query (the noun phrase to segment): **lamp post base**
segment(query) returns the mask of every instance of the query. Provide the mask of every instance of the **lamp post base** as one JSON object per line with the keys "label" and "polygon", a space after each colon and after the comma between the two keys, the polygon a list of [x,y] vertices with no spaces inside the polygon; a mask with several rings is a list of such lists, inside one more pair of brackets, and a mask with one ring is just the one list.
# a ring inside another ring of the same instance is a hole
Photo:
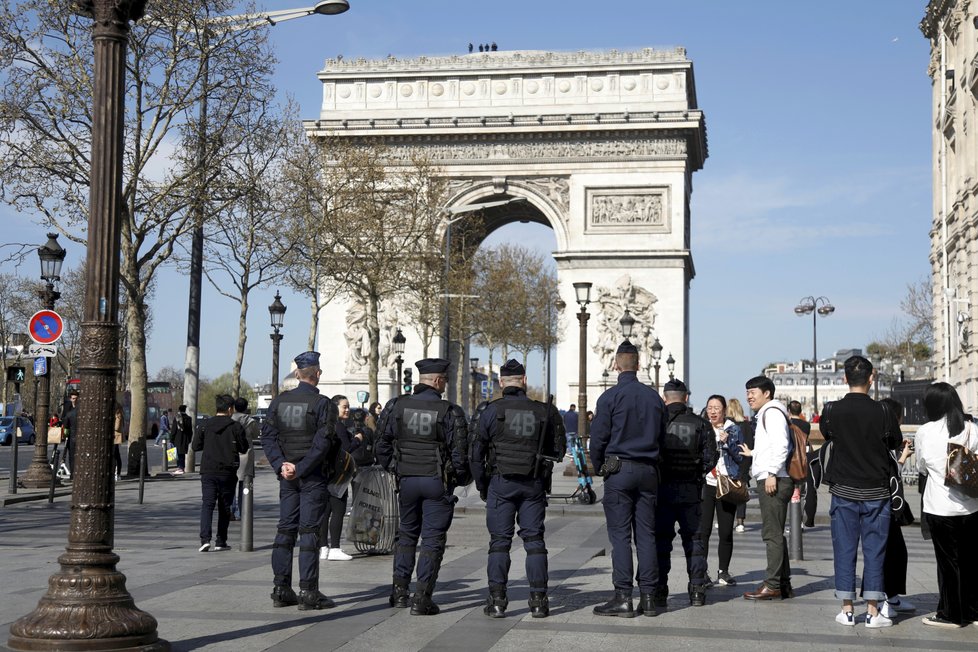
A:
{"label": "lamp post base", "polygon": [[[21,479],[20,482],[23,487],[33,489],[50,487],[53,473],[51,467],[46,463],[39,464],[32,462]],[[55,486],[61,486],[60,479],[55,476],[54,479]]]}
{"label": "lamp post base", "polygon": [[67,553],[59,559],[61,570],[49,578],[49,589],[34,611],[12,623],[7,644],[10,649],[27,651],[44,650],[84,651],[111,650],[170,651],[170,643],[158,638],[156,618],[138,609],[125,586],[125,576],[114,568],[119,559],[115,554],[96,553],[83,567],[66,558],[71,554]]}

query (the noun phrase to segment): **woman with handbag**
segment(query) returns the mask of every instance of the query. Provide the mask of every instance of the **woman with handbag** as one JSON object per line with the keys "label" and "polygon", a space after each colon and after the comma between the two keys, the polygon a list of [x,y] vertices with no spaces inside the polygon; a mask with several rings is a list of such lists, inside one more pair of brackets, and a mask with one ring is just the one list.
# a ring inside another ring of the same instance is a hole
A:
{"label": "woman with handbag", "polygon": [[[347,507],[348,490],[339,489],[343,495],[338,496],[328,489],[326,493],[324,514],[320,529],[320,560],[337,561],[348,561],[354,558],[340,549],[340,539]],[[350,416],[350,403],[347,397],[339,394],[331,398],[338,410],[338,418],[335,427],[341,450],[340,454],[346,457],[358,448],[363,440],[363,435],[359,433],[352,435],[349,428],[353,425]]]}
{"label": "woman with handbag", "polygon": [[718,552],[719,562],[716,583],[727,586],[736,586],[736,581],[729,573],[729,565],[732,557],[734,520],[738,505],[746,495],[746,485],[739,480],[739,468],[743,460],[740,446],[743,442],[740,427],[726,416],[727,405],[725,398],[719,395],[713,395],[708,398],[706,410],[707,417],[714,429],[719,454],[716,466],[706,474],[701,512],[700,536],[707,559],[709,555],[709,541],[713,528],[714,515],[718,524]]}
{"label": "woman with handbag", "polygon": [[923,618],[923,624],[943,628],[959,628],[978,620],[978,557],[974,552],[974,543],[978,538],[978,497],[959,472],[959,466],[971,467],[973,482],[978,448],[978,427],[965,418],[962,402],[954,388],[949,383],[938,382],[929,386],[925,394],[924,405],[929,422],[920,427],[915,437],[918,471],[928,477],[923,498],[923,519],[929,524],[937,562],[939,599],[936,615]]}

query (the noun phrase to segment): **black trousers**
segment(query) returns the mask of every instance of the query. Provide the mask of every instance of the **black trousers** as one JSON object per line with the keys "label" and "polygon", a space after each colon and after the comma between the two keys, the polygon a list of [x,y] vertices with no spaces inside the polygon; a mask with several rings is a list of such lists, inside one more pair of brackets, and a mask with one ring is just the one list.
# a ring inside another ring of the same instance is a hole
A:
{"label": "black trousers", "polygon": [[709,543],[713,529],[714,514],[716,517],[718,528],[718,571],[729,571],[733,548],[733,535],[734,521],[737,505],[716,498],[716,487],[705,483],[702,490],[702,505],[701,520],[699,528],[699,536],[702,542],[705,557],[708,564],[709,550]]}
{"label": "black trousers", "polygon": [[937,611],[938,616],[960,625],[966,625],[978,619],[978,586],[974,583],[978,573],[978,559],[974,551],[974,543],[978,538],[978,512],[960,516],[940,516],[927,513],[923,515],[929,526],[936,555],[939,596]]}
{"label": "black trousers", "polygon": [[348,492],[341,499],[333,495],[327,490],[324,498],[325,508],[319,535],[320,545],[339,549],[342,530],[347,504]]}

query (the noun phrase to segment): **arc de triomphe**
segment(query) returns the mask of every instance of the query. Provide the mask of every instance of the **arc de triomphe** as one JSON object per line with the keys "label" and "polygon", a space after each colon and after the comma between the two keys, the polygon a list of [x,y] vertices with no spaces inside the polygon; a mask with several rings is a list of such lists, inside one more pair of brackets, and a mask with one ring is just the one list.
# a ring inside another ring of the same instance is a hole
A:
{"label": "arc de triomphe", "polygon": [[[555,397],[560,407],[577,401],[579,368],[577,312],[573,282],[593,282],[588,329],[588,393],[592,407],[621,336],[619,322],[627,305],[636,322],[632,340],[641,348],[645,379],[651,374],[650,347],[657,337],[663,347],[662,382],[666,379],[665,358],[672,353],[677,376],[685,378],[688,362],[689,285],[695,273],[690,249],[690,201],[692,172],[701,169],[707,154],[704,116],[696,100],[692,63],[681,48],[666,50],[583,52],[504,51],[402,60],[329,60],[319,75],[324,88],[320,118],[304,123],[310,137],[383,138],[396,154],[409,158],[411,150],[423,150],[450,179],[450,206],[457,207],[510,198],[525,198],[523,211],[502,209],[486,215],[488,231],[517,219],[540,222],[554,229],[560,298],[566,303],[563,339],[557,348]],[[321,313],[319,346],[327,361],[320,387],[328,394],[366,389],[366,370],[349,358],[347,341],[361,311],[347,300],[336,300]],[[393,355],[387,346],[398,324],[409,338],[404,358],[408,365],[421,356],[421,344],[411,325],[382,319],[381,398],[383,403],[397,387],[394,380],[384,385]]]}

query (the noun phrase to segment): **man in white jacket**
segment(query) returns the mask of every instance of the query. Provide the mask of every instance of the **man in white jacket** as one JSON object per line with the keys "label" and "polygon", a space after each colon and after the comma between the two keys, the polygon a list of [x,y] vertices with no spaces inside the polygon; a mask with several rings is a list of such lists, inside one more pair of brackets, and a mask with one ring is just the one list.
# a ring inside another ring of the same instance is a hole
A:
{"label": "man in white jacket", "polygon": [[758,488],[758,496],[762,522],[762,538],[766,545],[767,566],[765,579],[758,589],[743,594],[744,598],[750,600],[764,600],[793,598],[793,590],[790,583],[790,569],[787,544],[784,533],[788,507],[793,490],[793,482],[788,473],[786,465],[790,433],[787,410],[781,402],[774,399],[775,384],[766,376],[756,376],[746,383],[748,404],[756,416],[755,439],[751,472]]}

